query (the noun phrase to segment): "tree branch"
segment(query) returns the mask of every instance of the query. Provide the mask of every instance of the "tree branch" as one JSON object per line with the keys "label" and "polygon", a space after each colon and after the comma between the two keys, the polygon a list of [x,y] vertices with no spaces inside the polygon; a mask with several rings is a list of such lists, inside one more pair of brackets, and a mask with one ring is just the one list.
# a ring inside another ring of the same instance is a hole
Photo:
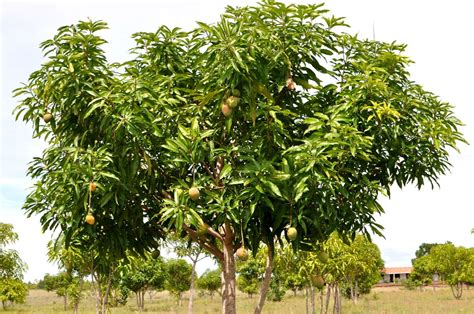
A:
{"label": "tree branch", "polygon": [[[224,256],[223,252],[220,250],[213,244],[207,241],[200,237],[199,236],[197,232],[185,224],[183,222],[183,228],[187,233],[190,237],[192,239],[199,244],[210,253],[220,260],[223,260]],[[218,236],[222,239],[220,235]]]}

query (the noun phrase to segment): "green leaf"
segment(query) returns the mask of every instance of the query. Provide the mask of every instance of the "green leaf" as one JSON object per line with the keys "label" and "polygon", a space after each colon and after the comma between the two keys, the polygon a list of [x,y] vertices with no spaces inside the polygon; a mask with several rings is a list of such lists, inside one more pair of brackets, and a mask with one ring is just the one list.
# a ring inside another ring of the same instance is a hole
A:
{"label": "green leaf", "polygon": [[231,174],[232,170],[232,166],[229,164],[225,164],[221,171],[220,176],[219,175],[220,179],[228,178],[227,177]]}

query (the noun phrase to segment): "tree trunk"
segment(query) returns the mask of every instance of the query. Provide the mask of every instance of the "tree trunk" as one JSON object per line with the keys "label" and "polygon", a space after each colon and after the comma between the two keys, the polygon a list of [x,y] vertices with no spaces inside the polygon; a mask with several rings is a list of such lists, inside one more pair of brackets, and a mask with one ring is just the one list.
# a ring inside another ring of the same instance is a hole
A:
{"label": "tree trunk", "polygon": [[101,314],[101,310],[102,294],[102,285],[100,281],[98,280],[97,279],[97,283],[96,300],[96,314]]}
{"label": "tree trunk", "polygon": [[462,283],[458,283],[455,285],[450,285],[453,295],[455,298],[456,299],[460,299],[462,296],[463,291],[463,287]]}
{"label": "tree trunk", "polygon": [[139,310],[139,312],[142,312],[144,309],[144,301],[145,289],[141,289],[136,292],[136,298],[137,306]]}
{"label": "tree trunk", "polygon": [[64,309],[64,311],[67,311],[67,304],[68,306],[67,298],[67,294],[65,293],[63,297]]}
{"label": "tree trunk", "polygon": [[234,251],[233,243],[235,236],[231,226],[228,222],[225,222],[221,233],[210,227],[207,228],[207,233],[222,243],[222,250],[217,246],[213,242],[199,236],[196,230],[194,230],[185,224],[183,224],[183,228],[192,239],[200,244],[206,251],[215,256],[220,263],[222,268],[221,283],[222,311],[223,314],[236,314],[236,290]]}
{"label": "tree trunk", "polygon": [[222,314],[236,314],[236,285],[235,266],[233,242],[234,237],[230,225],[226,222],[225,227],[225,235],[223,243],[223,254],[222,277]]}
{"label": "tree trunk", "polygon": [[73,311],[74,314],[78,314],[79,313],[78,310],[79,306],[79,302],[75,302],[74,306]]}
{"label": "tree trunk", "polygon": [[310,287],[311,297],[311,313],[314,314],[315,314],[315,298],[314,287],[312,286]]}
{"label": "tree trunk", "polygon": [[320,314],[324,314],[324,304],[323,299],[324,293],[324,289],[325,288],[321,289],[320,294]]}
{"label": "tree trunk", "polygon": [[98,274],[96,278],[97,284],[96,309],[96,313],[99,314],[104,314],[107,312],[108,306],[108,297],[109,295],[112,282],[113,274],[113,269],[111,268],[108,275],[107,282],[105,289],[105,291],[103,291],[103,286]]}
{"label": "tree trunk", "polygon": [[325,306],[325,314],[327,314],[329,309],[329,305],[330,301],[332,288],[332,284],[331,284],[327,286],[327,290]]}
{"label": "tree trunk", "polygon": [[196,259],[192,259],[192,270],[190,286],[190,292],[188,307],[188,314],[192,314],[193,312],[193,298],[194,292],[195,276],[195,272],[196,266],[198,259],[199,253],[198,256],[197,255]]}
{"label": "tree trunk", "polygon": [[341,312],[341,301],[340,290],[338,285],[337,282],[334,286],[334,298],[333,313],[336,314],[340,314]]}
{"label": "tree trunk", "polygon": [[273,244],[272,244],[268,246],[268,249],[266,267],[264,277],[261,287],[260,292],[258,303],[255,309],[254,314],[260,314],[262,311],[270,285],[273,266]]}
{"label": "tree trunk", "polygon": [[306,314],[309,314],[309,298],[308,287],[305,287],[304,289],[305,293],[306,307]]}
{"label": "tree trunk", "polygon": [[355,283],[354,292],[354,304],[357,304],[358,303],[359,291],[358,281],[356,279]]}

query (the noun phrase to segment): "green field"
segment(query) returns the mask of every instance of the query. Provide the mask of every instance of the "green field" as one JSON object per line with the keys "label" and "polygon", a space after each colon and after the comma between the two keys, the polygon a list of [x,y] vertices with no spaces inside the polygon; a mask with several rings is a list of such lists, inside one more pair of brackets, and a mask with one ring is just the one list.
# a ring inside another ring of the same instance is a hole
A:
{"label": "green field", "polygon": [[[380,314],[399,313],[473,313],[474,305],[474,289],[466,290],[461,300],[456,300],[452,297],[451,292],[448,288],[437,288],[435,292],[430,288],[423,291],[409,291],[396,287],[389,288],[377,288],[369,295],[362,298],[357,305],[353,305],[350,300],[343,300],[343,313],[376,313]],[[31,290],[26,303],[22,305],[16,305],[3,313],[35,313],[39,314],[58,313],[72,313],[72,310],[63,311],[63,300],[52,293],[41,290]],[[165,291],[154,295],[151,300],[148,295],[145,304],[145,313],[187,313],[187,300],[186,295],[182,306],[177,306],[174,300]],[[300,292],[296,297],[288,293],[282,302],[267,302],[264,309],[264,313],[305,313],[305,296]],[[213,300],[207,297],[195,297],[194,313],[220,313],[220,299],[216,296]],[[238,294],[237,313],[252,313],[256,298],[251,299],[242,294]],[[112,309],[110,313],[139,313],[132,297],[127,305]],[[79,313],[95,313],[93,297],[83,300],[80,306]]]}

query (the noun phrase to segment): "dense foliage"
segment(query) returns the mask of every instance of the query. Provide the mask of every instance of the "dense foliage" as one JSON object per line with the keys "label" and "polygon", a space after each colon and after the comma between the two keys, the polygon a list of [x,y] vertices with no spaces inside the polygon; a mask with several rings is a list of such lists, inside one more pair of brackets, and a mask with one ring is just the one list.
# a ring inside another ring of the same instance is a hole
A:
{"label": "dense foliage", "polygon": [[0,300],[4,309],[9,305],[15,303],[22,303],[25,301],[28,290],[26,284],[22,282],[23,274],[27,270],[27,266],[21,259],[17,251],[12,249],[5,248],[6,245],[11,244],[18,240],[18,234],[14,232],[13,225],[0,222]]}
{"label": "dense foliage", "polygon": [[170,293],[176,296],[179,305],[181,305],[181,300],[183,292],[188,291],[190,287],[191,278],[192,272],[192,266],[183,259],[171,259],[166,262],[164,270],[166,274],[164,286]]}
{"label": "dense foliage", "polygon": [[464,284],[474,285],[474,248],[467,248],[460,246],[459,247],[449,242],[442,244],[437,244],[431,247],[427,254],[413,260],[413,271],[409,279],[409,284],[416,286],[426,285],[431,283],[434,275],[438,276],[439,280],[444,281],[450,286],[454,297],[459,300],[462,296]]}
{"label": "dense foliage", "polygon": [[166,265],[162,257],[155,258],[148,256],[145,260],[144,258],[138,259],[132,259],[130,263],[122,266],[118,275],[121,286],[135,293],[137,305],[140,311],[143,311],[145,307],[145,293],[150,290],[154,290],[159,291],[164,289],[166,275],[165,271]]}
{"label": "dense foliage", "polygon": [[197,282],[197,286],[198,288],[207,292],[210,294],[211,298],[213,298],[213,297],[216,291],[217,293],[221,287],[221,273],[220,269],[211,270],[207,269],[198,279]]}

